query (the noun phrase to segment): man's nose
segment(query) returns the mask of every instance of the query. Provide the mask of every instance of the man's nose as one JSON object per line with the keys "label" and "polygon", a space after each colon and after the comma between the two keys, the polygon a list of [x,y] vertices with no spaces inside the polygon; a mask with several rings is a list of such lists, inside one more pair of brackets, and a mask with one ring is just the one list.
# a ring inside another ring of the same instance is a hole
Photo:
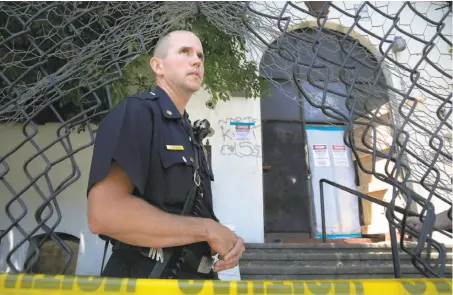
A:
{"label": "man's nose", "polygon": [[200,58],[198,56],[194,56],[196,57],[192,60],[192,65],[195,66],[200,66],[202,62]]}

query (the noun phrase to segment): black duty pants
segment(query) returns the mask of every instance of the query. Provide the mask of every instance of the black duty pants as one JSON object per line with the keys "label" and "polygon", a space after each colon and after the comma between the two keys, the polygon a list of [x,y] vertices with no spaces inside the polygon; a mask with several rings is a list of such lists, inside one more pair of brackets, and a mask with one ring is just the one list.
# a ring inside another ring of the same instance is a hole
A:
{"label": "black duty pants", "polygon": [[[119,249],[112,252],[112,254],[103,271],[102,276],[109,277],[136,278],[148,278],[156,262],[156,261],[144,256],[138,251],[127,249]],[[216,273],[212,271],[208,274],[199,273],[191,267],[183,263],[180,270],[177,274],[176,279],[199,279],[215,280],[219,278]],[[164,278],[166,278],[168,274],[164,273]]]}

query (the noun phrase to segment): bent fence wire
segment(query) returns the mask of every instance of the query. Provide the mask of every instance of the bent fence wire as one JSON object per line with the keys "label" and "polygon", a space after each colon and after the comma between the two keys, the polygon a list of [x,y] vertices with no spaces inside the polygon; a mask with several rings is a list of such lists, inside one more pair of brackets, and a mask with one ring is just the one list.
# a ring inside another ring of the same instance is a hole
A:
{"label": "bent fence wire", "polygon": [[[0,234],[0,241],[14,230],[21,236],[5,257],[5,268],[0,271],[29,272],[38,259],[40,246],[49,238],[66,252],[67,259],[59,271],[64,274],[74,253],[55,232],[62,218],[58,196],[80,178],[81,174],[75,155],[93,144],[94,137],[93,126],[87,123],[97,120],[111,108],[111,84],[124,76],[124,66],[139,55],[152,49],[158,38],[168,32],[173,24],[197,13],[203,13],[213,25],[243,37],[250,57],[256,59],[265,51],[259,70],[262,78],[270,82],[287,99],[295,100],[308,113],[321,110],[330,123],[342,123],[346,127],[344,142],[352,151],[360,169],[393,186],[392,199],[386,203],[386,217],[391,225],[403,235],[409,233],[418,239],[417,249],[407,249],[402,242],[399,246],[412,256],[414,265],[426,276],[443,276],[445,265],[445,247],[432,238],[434,219],[434,202],[451,203],[452,182],[450,145],[452,128],[451,121],[452,72],[451,65],[451,2],[250,2],[243,3],[209,2],[1,2],[0,7],[0,116],[2,132],[19,125],[24,136],[7,151],[0,150],[0,179],[9,195],[1,196],[8,222]],[[408,212],[416,202],[425,217],[421,231],[408,227],[405,222]],[[47,142],[40,140],[40,122],[58,122],[55,139]],[[22,264],[14,263],[11,258],[27,242],[31,250]],[[82,127],[91,139],[82,145],[72,139]],[[68,164],[67,175],[51,178],[52,170],[63,163]],[[422,253],[424,246],[440,254],[435,262]],[[22,171],[10,171],[11,160],[23,162]],[[64,150],[63,157],[55,158],[50,151],[57,146]],[[361,159],[367,154],[372,156],[372,167],[365,166]],[[29,146],[34,152],[25,156],[18,153],[23,146]],[[42,200],[31,200],[26,196],[29,190],[39,195]],[[405,201],[403,211],[396,206],[396,199],[403,196]],[[385,169],[377,170],[375,164],[380,160],[386,160]],[[22,186],[13,185],[13,177],[24,179]],[[24,221],[36,223],[33,228],[24,228]],[[45,234],[39,241],[31,238],[37,233]],[[289,84],[298,94],[287,91]],[[39,204],[31,211],[30,202]],[[2,138],[2,144],[11,138]]]}

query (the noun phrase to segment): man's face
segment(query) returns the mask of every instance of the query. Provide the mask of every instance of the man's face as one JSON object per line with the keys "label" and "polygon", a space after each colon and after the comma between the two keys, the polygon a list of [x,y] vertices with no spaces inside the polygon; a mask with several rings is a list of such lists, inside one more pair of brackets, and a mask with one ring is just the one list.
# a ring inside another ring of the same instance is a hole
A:
{"label": "man's face", "polygon": [[174,32],[171,36],[169,42],[167,55],[162,60],[162,75],[164,80],[169,84],[187,91],[194,92],[200,89],[204,75],[204,58],[202,44],[196,35],[188,32]]}

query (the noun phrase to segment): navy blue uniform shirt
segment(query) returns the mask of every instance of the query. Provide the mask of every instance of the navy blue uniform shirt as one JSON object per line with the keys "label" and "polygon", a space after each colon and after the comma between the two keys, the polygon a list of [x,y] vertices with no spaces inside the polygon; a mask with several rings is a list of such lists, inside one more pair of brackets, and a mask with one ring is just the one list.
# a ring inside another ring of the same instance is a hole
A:
{"label": "navy blue uniform shirt", "polygon": [[[88,191],[98,182],[106,177],[112,162],[117,162],[129,177],[134,186],[133,195],[140,197],[153,205],[166,212],[180,214],[188,191],[193,184],[193,177],[194,151],[188,129],[190,125],[187,113],[181,115],[172,101],[163,89],[158,87],[150,92],[146,92],[126,98],[111,110],[109,114],[101,121],[96,135],[88,184]],[[201,162],[200,172],[203,183],[204,199],[205,204],[212,213],[212,201],[211,182],[213,176],[205,155],[201,152],[200,158]],[[152,102],[156,104],[155,110],[159,112],[154,120],[161,119],[161,139],[153,135],[153,113],[151,107]],[[152,178],[153,172],[157,169],[163,169],[163,181],[159,183],[153,183]],[[158,145],[160,161],[152,161],[152,145]],[[206,210],[202,217],[213,217]],[[154,194],[156,188],[161,189],[161,194]]]}

